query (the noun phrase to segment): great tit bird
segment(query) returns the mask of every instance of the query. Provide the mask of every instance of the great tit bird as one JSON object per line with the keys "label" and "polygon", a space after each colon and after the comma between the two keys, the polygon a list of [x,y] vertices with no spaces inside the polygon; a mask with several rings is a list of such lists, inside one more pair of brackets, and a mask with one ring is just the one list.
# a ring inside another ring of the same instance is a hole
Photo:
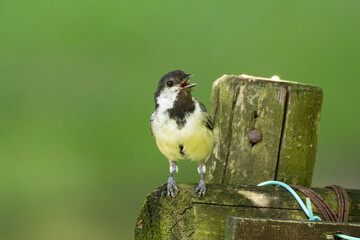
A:
{"label": "great tit bird", "polygon": [[157,145],[162,154],[166,156],[170,164],[170,175],[167,185],[167,192],[169,196],[175,197],[174,190],[178,190],[174,178],[174,173],[178,171],[177,161],[183,159],[191,159],[199,162],[198,169],[201,179],[195,191],[201,196],[205,195],[206,188],[204,180],[205,168],[205,163],[211,152],[214,144],[212,119],[210,114],[206,112],[206,107],[199,101],[191,95],[191,89],[198,84],[188,82],[192,74],[187,74],[180,70],[176,70],[165,74],[158,83],[158,87],[155,93],[155,108],[150,119],[150,131],[155,137]]}

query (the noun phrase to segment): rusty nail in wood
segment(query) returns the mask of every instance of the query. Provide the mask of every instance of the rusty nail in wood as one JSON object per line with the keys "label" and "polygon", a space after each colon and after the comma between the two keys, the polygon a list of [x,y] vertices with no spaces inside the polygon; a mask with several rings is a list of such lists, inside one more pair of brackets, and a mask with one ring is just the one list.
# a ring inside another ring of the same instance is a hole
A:
{"label": "rusty nail in wood", "polygon": [[250,131],[248,135],[249,139],[252,143],[257,143],[261,138],[262,137],[260,132],[258,130],[254,129]]}

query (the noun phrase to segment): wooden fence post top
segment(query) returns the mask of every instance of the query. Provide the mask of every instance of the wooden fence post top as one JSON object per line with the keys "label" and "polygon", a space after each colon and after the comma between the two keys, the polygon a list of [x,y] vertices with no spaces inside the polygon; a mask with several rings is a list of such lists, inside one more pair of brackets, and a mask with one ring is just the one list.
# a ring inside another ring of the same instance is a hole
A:
{"label": "wooden fence post top", "polygon": [[213,82],[213,88],[217,87],[221,82],[234,80],[235,81],[241,81],[245,83],[253,82],[257,81],[260,82],[269,83],[273,83],[285,86],[294,86],[305,87],[311,89],[315,91],[320,91],[321,93],[322,89],[319,87],[314,85],[291,81],[287,80],[279,79],[278,77],[274,76],[274,78],[265,78],[247,75],[246,74],[238,75],[231,75],[225,74]]}
{"label": "wooden fence post top", "polygon": [[211,102],[211,108],[213,116],[214,126],[215,147],[207,163],[206,181],[210,183],[241,184],[256,184],[268,180],[279,180],[291,184],[310,186],[315,160],[318,133],[322,100],[322,89],[316,86],[281,80],[269,79],[243,75],[224,75],[213,83]]}

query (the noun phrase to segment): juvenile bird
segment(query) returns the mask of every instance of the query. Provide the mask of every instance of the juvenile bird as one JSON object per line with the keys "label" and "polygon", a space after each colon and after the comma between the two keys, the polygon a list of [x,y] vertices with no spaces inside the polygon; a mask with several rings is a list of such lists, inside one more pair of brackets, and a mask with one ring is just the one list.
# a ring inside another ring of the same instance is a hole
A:
{"label": "juvenile bird", "polygon": [[205,195],[206,188],[204,180],[205,168],[205,162],[210,154],[214,145],[212,120],[210,115],[203,104],[191,95],[191,89],[198,84],[188,82],[192,74],[187,74],[180,70],[176,70],[165,74],[158,83],[158,87],[155,93],[155,108],[150,119],[150,131],[155,137],[157,145],[162,154],[169,160],[170,166],[170,175],[167,185],[167,192],[169,196],[175,197],[174,190],[178,190],[174,178],[174,173],[178,171],[177,161],[183,159],[191,159],[199,162],[198,169],[201,179],[195,191],[201,196]]}

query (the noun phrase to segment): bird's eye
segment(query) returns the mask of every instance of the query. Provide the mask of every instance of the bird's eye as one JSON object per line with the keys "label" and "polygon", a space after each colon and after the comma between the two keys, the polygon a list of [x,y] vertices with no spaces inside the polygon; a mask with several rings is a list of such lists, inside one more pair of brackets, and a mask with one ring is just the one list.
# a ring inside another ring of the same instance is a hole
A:
{"label": "bird's eye", "polygon": [[167,85],[170,87],[173,86],[173,81],[167,81]]}

